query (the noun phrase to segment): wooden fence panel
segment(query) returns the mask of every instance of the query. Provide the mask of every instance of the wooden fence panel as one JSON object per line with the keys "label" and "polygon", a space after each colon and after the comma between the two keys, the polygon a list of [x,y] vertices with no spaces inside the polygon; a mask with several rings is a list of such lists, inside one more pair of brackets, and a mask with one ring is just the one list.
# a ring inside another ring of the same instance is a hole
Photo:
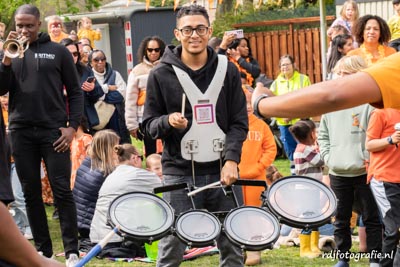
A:
{"label": "wooden fence panel", "polygon": [[[292,55],[300,72],[308,75],[312,83],[318,82],[322,81],[322,67],[321,58],[322,58],[320,28],[294,29],[293,25],[313,22],[317,22],[321,19],[318,17],[307,17],[305,18],[296,18],[270,21],[252,22],[232,25],[236,28],[242,28],[260,26],[283,25],[288,25],[288,30],[271,31],[252,33],[245,33],[245,35],[250,41],[250,46],[252,50],[254,58],[259,61],[262,73],[265,73],[270,79],[275,79],[280,72],[279,61],[280,57],[286,54]],[[327,16],[327,22],[332,21],[336,18],[333,16]]]}
{"label": "wooden fence panel", "polygon": [[275,79],[279,72],[279,61],[280,57],[286,54],[292,55],[300,72],[308,75],[312,83],[318,82],[322,81],[322,71],[319,28],[294,30],[291,32],[286,30],[265,32],[247,33],[244,35],[249,39],[253,57],[259,62],[262,73],[264,73],[270,78]]}

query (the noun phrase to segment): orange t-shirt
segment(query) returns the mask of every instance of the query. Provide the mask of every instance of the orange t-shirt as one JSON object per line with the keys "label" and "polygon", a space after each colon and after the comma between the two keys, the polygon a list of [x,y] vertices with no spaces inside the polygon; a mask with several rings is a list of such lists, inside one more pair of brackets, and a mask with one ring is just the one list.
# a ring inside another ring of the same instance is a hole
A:
{"label": "orange t-shirt", "polygon": [[[368,170],[368,182],[373,177],[379,181],[394,183],[400,183],[399,169],[400,165],[400,150],[394,145],[389,145],[383,150],[375,152],[370,152],[370,164]],[[387,138],[394,133],[394,125],[400,121],[400,110],[388,108],[389,109],[377,109],[372,112],[370,118],[367,131],[367,140]]]}
{"label": "orange t-shirt", "polygon": [[382,95],[383,106],[381,105],[382,103],[370,103],[373,104],[378,104],[374,106],[389,108],[393,108],[400,109],[400,74],[400,53],[396,53],[383,59],[364,71],[370,75],[375,80],[378,85]]}
{"label": "orange t-shirt", "polygon": [[[243,142],[241,160],[239,166],[239,175],[241,179],[253,179],[266,181],[266,168],[272,164],[275,158],[277,149],[276,148],[275,140],[269,126],[265,122],[258,118],[253,113],[249,117],[249,129],[246,140]],[[257,206],[261,205],[260,195],[266,188],[251,186],[243,186],[242,188],[245,205]]]}

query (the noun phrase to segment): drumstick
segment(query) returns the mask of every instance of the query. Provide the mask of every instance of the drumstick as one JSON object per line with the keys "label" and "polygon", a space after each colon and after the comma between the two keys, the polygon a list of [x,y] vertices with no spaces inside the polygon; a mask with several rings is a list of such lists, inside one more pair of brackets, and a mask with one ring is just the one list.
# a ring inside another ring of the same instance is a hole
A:
{"label": "drumstick", "polygon": [[187,195],[190,197],[202,191],[222,184],[220,184],[220,181],[219,181],[212,183],[205,186],[199,188],[195,190],[188,193]]}
{"label": "drumstick", "polygon": [[186,100],[186,96],[183,92],[182,97],[182,105],[181,114],[183,118],[185,115],[185,106]]}
{"label": "drumstick", "polygon": [[116,233],[119,231],[120,227],[118,224],[114,229],[107,234],[101,241],[88,252],[86,256],[79,261],[75,266],[76,267],[82,267],[100,252],[104,247],[110,240],[114,235]]}

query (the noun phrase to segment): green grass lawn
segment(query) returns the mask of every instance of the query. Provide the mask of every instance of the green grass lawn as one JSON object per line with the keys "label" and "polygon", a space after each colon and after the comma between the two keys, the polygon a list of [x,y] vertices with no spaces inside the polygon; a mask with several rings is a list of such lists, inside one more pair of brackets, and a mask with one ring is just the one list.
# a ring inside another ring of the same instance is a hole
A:
{"label": "green grass lawn", "polygon": [[[318,258],[314,259],[299,258],[299,247],[280,247],[282,248],[271,250],[262,251],[262,264],[257,266],[280,267],[285,267],[289,266],[298,267],[303,267],[313,266],[324,267],[333,266],[336,262],[329,259]],[[155,266],[155,263],[151,263],[133,262],[129,263],[123,262],[113,262],[106,259],[96,259],[91,260],[86,266],[93,266],[104,267],[108,266],[115,267],[145,267],[143,266],[150,267]],[[50,229],[53,241],[54,252],[58,253],[63,251],[60,233],[60,229],[58,220],[52,220],[51,216],[53,209],[52,207],[47,207],[47,211]],[[181,266],[184,267],[198,267],[219,266],[219,255],[214,255],[212,256],[206,256],[200,257],[194,260],[183,262]],[[274,163],[283,175],[289,175],[289,163],[287,160],[279,159]],[[368,260],[363,259],[359,262],[352,261],[350,266],[368,266]],[[357,251],[358,247],[358,243],[355,243],[352,250]],[[64,261],[64,258],[58,257],[58,261]]]}

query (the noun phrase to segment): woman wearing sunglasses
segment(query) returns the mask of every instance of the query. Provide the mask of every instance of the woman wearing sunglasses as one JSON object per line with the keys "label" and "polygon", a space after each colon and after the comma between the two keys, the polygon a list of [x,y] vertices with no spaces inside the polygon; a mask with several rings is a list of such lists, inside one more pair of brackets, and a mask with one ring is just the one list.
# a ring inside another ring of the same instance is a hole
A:
{"label": "woman wearing sunglasses", "polygon": [[[90,106],[90,115],[88,112],[88,121],[91,128],[95,131],[106,129],[113,129],[120,137],[120,143],[129,143],[131,142],[128,130],[126,126],[124,115],[125,111],[125,103],[126,84],[119,72],[113,69],[107,61],[105,53],[101,50],[94,50],[89,54],[88,61],[93,73],[95,82],[94,94],[91,98],[89,103],[84,104]],[[92,112],[94,108],[95,113]]]}
{"label": "woman wearing sunglasses", "polygon": [[142,40],[137,53],[138,63],[129,74],[127,87],[125,119],[129,131],[132,137],[142,139],[143,137],[145,146],[146,156],[157,152],[156,140],[154,140],[148,136],[141,136],[140,131],[138,133],[139,125],[142,121],[146,91],[147,78],[152,68],[158,64],[160,59],[164,52],[165,48],[165,44],[161,38],[157,36],[149,36]]}

